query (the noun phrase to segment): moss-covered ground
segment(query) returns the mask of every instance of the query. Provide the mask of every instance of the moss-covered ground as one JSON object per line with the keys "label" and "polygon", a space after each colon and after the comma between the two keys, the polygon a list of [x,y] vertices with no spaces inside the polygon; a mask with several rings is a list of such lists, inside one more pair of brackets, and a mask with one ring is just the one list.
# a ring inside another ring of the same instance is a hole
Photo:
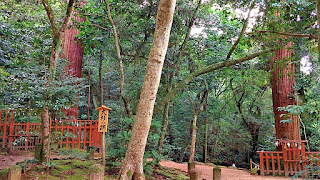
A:
{"label": "moss-covered ground", "polygon": [[[101,164],[101,161],[97,160],[88,160],[78,159],[74,159],[52,160],[51,165],[49,172],[48,179],[51,180],[89,180],[90,167],[97,163]],[[153,172],[146,178],[149,180],[153,180],[172,179],[179,180],[190,179],[186,175],[178,171],[167,168],[161,167],[155,167],[151,168]],[[34,179],[43,180],[47,179],[46,167],[42,165],[33,164],[29,164],[29,166],[22,176],[22,180],[32,180]],[[119,163],[107,163],[105,174],[105,180],[115,179],[117,174],[119,170]],[[0,176],[5,176],[7,171],[8,170],[3,170],[0,172]],[[22,162],[21,165],[26,163]]]}

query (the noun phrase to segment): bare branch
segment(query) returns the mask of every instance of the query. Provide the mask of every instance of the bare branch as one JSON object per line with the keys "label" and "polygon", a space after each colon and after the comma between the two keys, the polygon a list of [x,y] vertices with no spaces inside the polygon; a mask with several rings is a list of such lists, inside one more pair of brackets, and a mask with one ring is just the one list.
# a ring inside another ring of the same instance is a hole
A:
{"label": "bare branch", "polygon": [[[291,33],[279,32],[267,30],[262,30],[257,32],[258,33],[262,34],[263,33],[270,33],[282,35],[287,36],[298,37],[302,37],[314,39],[318,39],[318,37],[312,34],[307,34]],[[251,32],[253,33],[248,33],[248,35],[255,34],[256,32]]]}

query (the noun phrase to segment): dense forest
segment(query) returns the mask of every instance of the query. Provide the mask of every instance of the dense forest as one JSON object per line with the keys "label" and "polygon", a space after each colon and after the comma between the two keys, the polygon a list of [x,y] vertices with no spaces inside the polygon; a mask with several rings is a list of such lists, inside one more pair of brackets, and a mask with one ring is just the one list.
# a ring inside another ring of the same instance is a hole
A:
{"label": "dense forest", "polygon": [[[276,150],[276,139],[308,140],[307,151],[320,151],[319,81],[320,39],[320,0],[245,0],[241,1],[175,0],[146,1],[88,0],[1,0],[0,8],[0,109],[15,109],[16,122],[42,122],[43,150],[50,151],[49,126],[52,119],[98,119],[98,113],[95,109],[104,104],[110,108],[108,130],[106,134],[107,150],[107,159],[124,163],[121,170],[122,176],[133,176],[143,172],[143,159],[152,158],[157,160],[169,158],[177,162],[198,161],[224,165],[235,165],[248,168],[250,159],[259,163],[259,157],[256,151],[263,150]],[[51,158],[46,154],[41,161],[47,162]]]}

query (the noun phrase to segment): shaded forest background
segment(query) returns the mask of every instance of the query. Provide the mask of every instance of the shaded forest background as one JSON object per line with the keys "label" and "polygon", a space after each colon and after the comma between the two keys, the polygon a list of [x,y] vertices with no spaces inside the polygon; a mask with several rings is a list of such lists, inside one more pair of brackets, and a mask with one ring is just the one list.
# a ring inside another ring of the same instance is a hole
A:
{"label": "shaded forest background", "polygon": [[[226,165],[236,164],[244,167],[248,166],[250,157],[257,161],[256,150],[274,150],[276,139],[272,96],[270,59],[274,56],[274,51],[292,42],[293,55],[276,65],[286,70],[288,61],[295,66],[295,92],[288,95],[299,103],[281,109],[300,117],[302,138],[307,138],[310,150],[320,151],[319,96],[319,29],[316,2],[300,0],[274,1],[186,1],[182,0],[177,2],[169,42],[144,158],[171,158],[176,161],[188,161],[191,155],[190,148],[193,127],[197,129],[194,160]],[[107,158],[119,160],[125,156],[126,146],[130,138],[132,126],[137,110],[145,69],[153,38],[158,1],[110,1],[110,12],[105,2],[93,0],[85,2],[76,2],[73,10],[72,21],[64,32],[61,51],[57,64],[56,72],[52,72],[49,67],[54,32],[41,2],[36,0],[4,0],[0,5],[0,109],[16,109],[17,120],[21,122],[39,122],[44,108],[48,106],[50,118],[97,119],[96,108],[103,104],[111,108],[109,116],[109,125],[106,141],[110,143],[107,150]],[[58,27],[62,24],[67,5],[63,0],[46,1],[51,4]],[[311,69],[300,68],[309,64]],[[281,123],[288,123],[291,119],[286,119]]]}

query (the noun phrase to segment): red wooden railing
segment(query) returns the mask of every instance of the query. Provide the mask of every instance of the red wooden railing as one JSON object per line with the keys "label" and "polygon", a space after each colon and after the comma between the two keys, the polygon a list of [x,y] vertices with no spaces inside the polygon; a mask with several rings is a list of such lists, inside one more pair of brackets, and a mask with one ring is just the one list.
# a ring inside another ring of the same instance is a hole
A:
{"label": "red wooden railing", "polygon": [[[93,146],[97,148],[101,148],[101,135],[103,134],[98,132],[98,120],[56,120],[51,122],[51,131],[53,143],[54,148],[60,148],[64,147],[68,149],[71,148],[85,149],[88,146]],[[3,148],[7,146],[12,150],[17,149],[21,150],[22,149],[34,149],[36,144],[41,142],[41,123],[14,123],[14,110],[0,110],[0,146]]]}
{"label": "red wooden railing", "polygon": [[[313,164],[312,158],[314,157],[319,158],[319,152],[305,152],[305,147],[304,143],[307,141],[301,140],[278,140],[276,144],[282,146],[282,151],[258,151],[260,159],[260,173],[262,176],[270,174],[275,175],[279,175],[283,174],[287,177],[290,175],[294,175],[299,172],[303,171],[307,165]],[[319,163],[317,160],[317,166]]]}

